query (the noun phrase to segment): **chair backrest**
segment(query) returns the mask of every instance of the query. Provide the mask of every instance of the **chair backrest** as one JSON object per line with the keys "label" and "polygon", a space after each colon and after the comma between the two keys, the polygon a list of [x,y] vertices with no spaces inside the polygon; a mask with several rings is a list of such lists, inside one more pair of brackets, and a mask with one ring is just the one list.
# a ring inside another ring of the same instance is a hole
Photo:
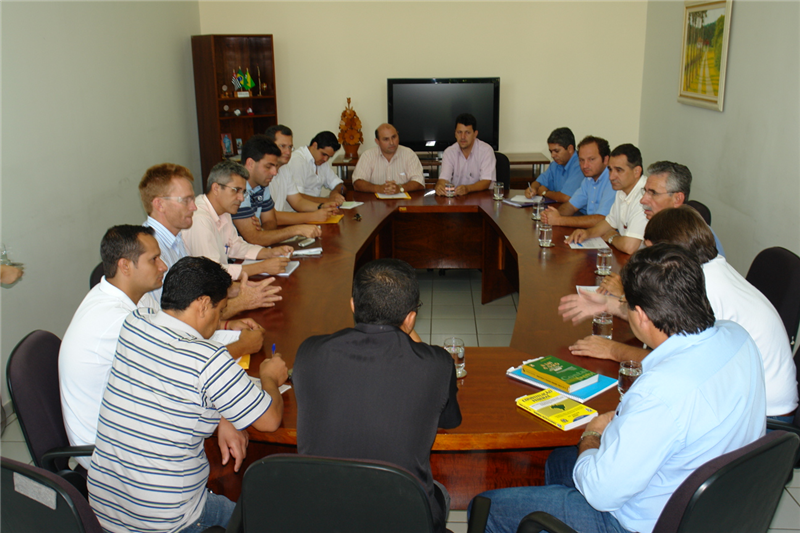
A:
{"label": "chair backrest", "polygon": [[[55,334],[42,330],[36,330],[20,341],[9,357],[6,374],[8,387],[26,443],[36,466],[43,467],[41,460],[44,453],[55,448],[69,446],[69,442],[65,429],[62,416],[58,370],[58,358],[61,341]],[[68,459],[61,459],[55,463],[58,470],[67,469]]]}
{"label": "chair backrest", "polygon": [[767,532],[792,468],[796,451],[800,445],[800,436],[782,431],[774,431],[746,446],[705,463],[688,477],[670,498],[660,516],[652,533]]}
{"label": "chair backrest", "polygon": [[90,289],[91,289],[100,282],[104,274],[103,262],[101,262],[94,268],[90,276]]}
{"label": "chair backrest", "polygon": [[5,533],[57,532],[62,533],[100,533],[102,529],[87,500],[68,482],[57,475],[39,468],[8,459],[2,458],[0,462],[2,466],[0,493],[2,512],[0,516],[0,529]]}
{"label": "chair backrest", "polygon": [[244,475],[240,500],[244,532],[259,530],[265,524],[269,524],[271,530],[286,533],[341,532],[417,532],[422,533],[434,531],[429,502],[420,482],[407,471],[388,463],[337,459],[289,454],[278,454],[266,457],[252,464]]}
{"label": "chair backrest", "polygon": [[746,279],[767,297],[779,313],[791,342],[794,346],[795,336],[800,325],[800,257],[785,248],[779,247],[772,247],[764,250],[757,255],[753,261],[747,274]]}
{"label": "chair backrest", "polygon": [[504,154],[500,152],[495,152],[496,162],[496,181],[504,184],[504,190],[507,191],[510,189],[510,163],[508,157]]}
{"label": "chair backrest", "polygon": [[709,208],[704,204],[698,201],[694,200],[687,200],[686,204],[695,209],[701,216],[710,227],[711,224],[711,213]]}

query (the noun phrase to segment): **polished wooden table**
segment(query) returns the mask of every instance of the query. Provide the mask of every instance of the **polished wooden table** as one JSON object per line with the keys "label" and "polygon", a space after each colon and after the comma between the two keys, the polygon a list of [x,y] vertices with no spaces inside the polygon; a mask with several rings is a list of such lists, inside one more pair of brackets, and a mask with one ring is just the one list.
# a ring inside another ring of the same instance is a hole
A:
{"label": "polished wooden table", "polygon": [[[530,218],[530,208],[517,208],[493,201],[488,191],[461,198],[423,197],[422,191],[411,193],[412,200],[379,201],[369,193],[348,193],[365,204],[347,212],[339,224],[323,226],[323,256],[302,259],[300,267],[288,278],[278,279],[284,299],[273,308],[247,313],[266,328],[269,342],[275,342],[291,367],[298,346],[307,336],[330,333],[353,325],[349,302],[354,272],[360,265],[379,257],[402,258],[418,268],[482,268],[482,300],[484,304],[518,289],[519,305],[510,348],[466,348],[467,377],[459,381],[459,400],[464,420],[458,428],[439,431],[430,457],[434,477],[450,489],[453,509],[464,509],[474,495],[488,489],[543,483],[543,464],[553,447],[575,444],[583,429],[563,432],[516,408],[514,399],[537,390],[506,377],[505,370],[531,357],[553,354],[605,375],[616,376],[616,363],[572,356],[565,347],[592,332],[590,322],[576,326],[562,321],[556,310],[561,296],[575,292],[575,285],[593,285],[598,281],[594,273],[596,251],[571,250],[563,241],[567,228],[554,228],[554,248],[539,248],[534,224]],[[274,433],[264,434],[251,429],[246,465],[268,454],[296,452],[296,404],[292,389],[284,394],[285,410],[282,426]],[[242,474],[234,474],[231,465],[221,468],[219,450],[213,438],[205,445],[212,467],[209,488],[238,499]],[[601,413],[616,408],[618,393],[612,389],[587,403]],[[614,320],[614,339],[628,341],[633,338],[626,322]],[[249,373],[255,374],[265,354],[254,354]],[[613,267],[616,272],[628,256],[615,253]],[[354,219],[355,213],[361,214],[361,222]]]}

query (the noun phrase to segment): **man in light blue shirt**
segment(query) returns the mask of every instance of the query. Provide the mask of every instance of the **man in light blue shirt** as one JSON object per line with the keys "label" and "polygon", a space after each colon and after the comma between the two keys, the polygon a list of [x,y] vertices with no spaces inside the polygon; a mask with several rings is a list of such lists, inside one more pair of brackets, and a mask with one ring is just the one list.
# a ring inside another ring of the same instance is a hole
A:
{"label": "man in light blue shirt", "polygon": [[545,172],[538,176],[525,192],[526,197],[530,198],[537,195],[559,202],[567,202],[580,187],[584,179],[584,175],[580,167],[576,150],[574,134],[569,128],[562,127],[553,130],[547,140],[549,150],[553,161]]}
{"label": "man in light blue shirt", "polygon": [[608,164],[611,151],[608,142],[604,139],[592,136],[587,136],[578,144],[578,158],[581,170],[585,177],[576,192],[557,209],[551,206],[542,215],[543,222],[553,225],[583,228],[589,228],[602,221],[610,211],[615,199],[616,192],[612,188],[609,178]]}
{"label": "man in light blue shirt", "polygon": [[546,486],[502,489],[483,494],[493,500],[486,532],[514,531],[523,516],[534,511],[547,511],[580,532],[651,532],[670,496],[692,472],[710,460],[751,443],[765,434],[766,397],[761,359],[754,341],[740,325],[727,321],[716,322],[705,292],[704,273],[695,255],[679,246],[661,243],[636,252],[622,271],[629,323],[637,338],[655,349],[643,360],[643,373],[625,394],[616,412],[603,413],[588,424],[576,448],[555,449],[546,466]]}

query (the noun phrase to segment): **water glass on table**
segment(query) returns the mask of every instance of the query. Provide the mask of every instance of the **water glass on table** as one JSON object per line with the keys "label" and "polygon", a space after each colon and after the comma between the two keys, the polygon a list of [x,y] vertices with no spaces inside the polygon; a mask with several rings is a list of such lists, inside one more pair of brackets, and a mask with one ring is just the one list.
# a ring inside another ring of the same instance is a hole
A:
{"label": "water glass on table", "polygon": [[465,368],[465,349],[463,340],[455,337],[452,337],[445,339],[443,347],[450,353],[453,358],[456,370],[456,375],[459,379],[464,377],[468,374]]}
{"label": "water glass on table", "polygon": [[593,316],[592,329],[592,335],[602,337],[610,340],[612,339],[613,325],[613,316],[608,313],[598,313]]}
{"label": "water glass on table", "polygon": [[538,237],[539,246],[545,248],[554,246],[552,242],[552,226],[548,224],[539,224]]}
{"label": "water glass on table", "polygon": [[532,205],[532,212],[531,216],[532,220],[538,221],[541,220],[541,216],[546,208],[546,204],[543,202],[537,202]]}
{"label": "water glass on table", "polygon": [[501,183],[495,182],[493,186],[493,198],[495,201],[499,201],[503,199],[504,198],[503,183]]}
{"label": "water glass on table", "polygon": [[618,390],[620,394],[620,401],[622,401],[624,395],[630,388],[637,378],[642,375],[642,366],[640,361],[628,360],[620,363],[618,382]]}
{"label": "water glass on table", "polygon": [[611,274],[611,263],[612,253],[609,248],[602,248],[597,251],[596,265],[597,267],[595,273],[601,276],[606,276]]}
{"label": "water glass on table", "polygon": [[455,188],[456,188],[453,182],[448,180],[445,184],[445,189],[444,187],[446,197],[451,198],[455,196]]}

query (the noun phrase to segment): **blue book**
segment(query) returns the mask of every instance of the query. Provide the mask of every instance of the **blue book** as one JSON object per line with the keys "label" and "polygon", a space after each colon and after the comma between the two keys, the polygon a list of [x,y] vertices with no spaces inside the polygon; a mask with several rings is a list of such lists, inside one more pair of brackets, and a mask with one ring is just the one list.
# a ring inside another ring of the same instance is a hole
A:
{"label": "blue book", "polygon": [[583,403],[608,390],[616,386],[618,382],[617,380],[600,374],[598,374],[598,381],[594,384],[585,387],[577,391],[570,393],[547,384],[523,373],[520,367],[511,368],[505,373],[512,378],[541,389],[552,389],[557,391],[565,396],[581,403]]}

